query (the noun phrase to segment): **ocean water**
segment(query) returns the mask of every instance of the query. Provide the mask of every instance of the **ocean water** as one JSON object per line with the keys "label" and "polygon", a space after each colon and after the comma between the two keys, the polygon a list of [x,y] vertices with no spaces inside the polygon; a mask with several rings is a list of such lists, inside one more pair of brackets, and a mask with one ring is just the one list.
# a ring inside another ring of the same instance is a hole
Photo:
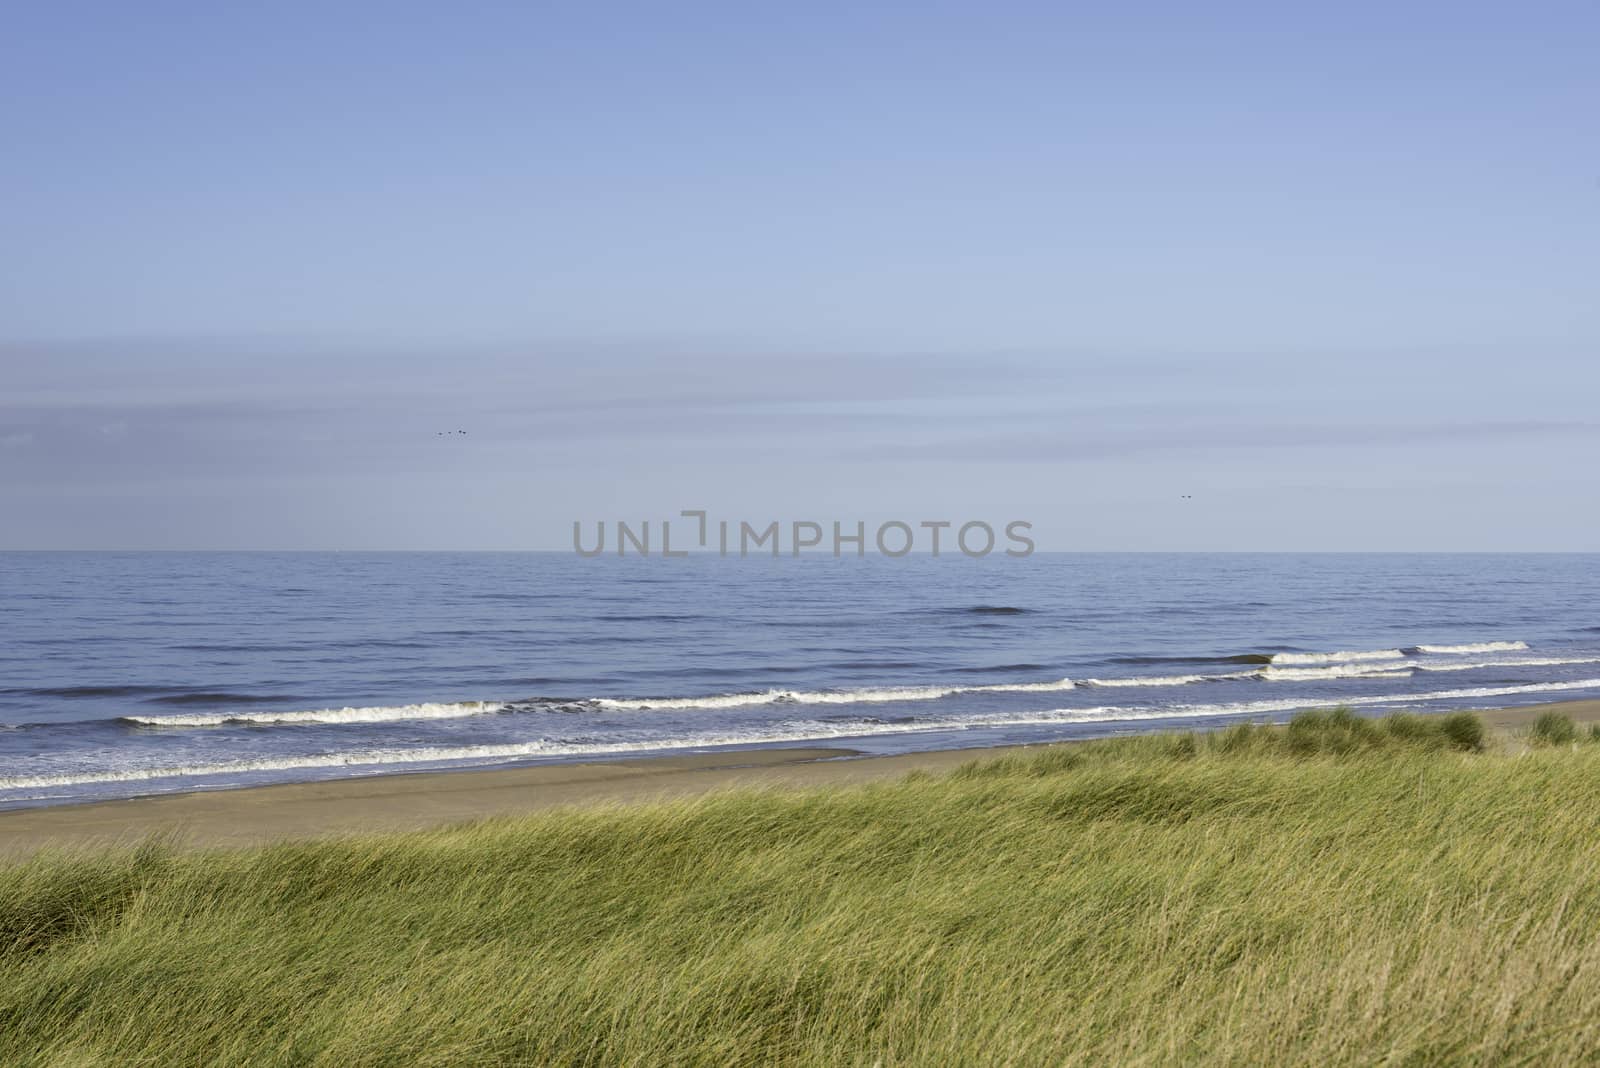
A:
{"label": "ocean water", "polygon": [[0,807],[398,772],[794,744],[827,744],[875,753],[1016,743],[1288,717],[1294,710],[1344,703],[1362,712],[1494,707],[1600,695],[1600,555],[1048,554],[1012,558],[580,558],[570,554],[0,553]]}

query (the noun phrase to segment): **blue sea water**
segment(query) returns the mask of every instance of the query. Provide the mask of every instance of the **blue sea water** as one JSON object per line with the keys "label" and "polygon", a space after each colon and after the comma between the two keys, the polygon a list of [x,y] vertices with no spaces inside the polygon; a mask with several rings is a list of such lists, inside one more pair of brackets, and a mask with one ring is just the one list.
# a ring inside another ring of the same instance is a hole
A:
{"label": "blue sea water", "polygon": [[0,553],[0,807],[371,774],[759,746],[821,744],[875,753],[1016,743],[1286,717],[1297,709],[1345,703],[1362,712],[1494,707],[1600,695],[1600,555],[1038,554],[1028,558],[580,558],[572,554],[140,553]]}

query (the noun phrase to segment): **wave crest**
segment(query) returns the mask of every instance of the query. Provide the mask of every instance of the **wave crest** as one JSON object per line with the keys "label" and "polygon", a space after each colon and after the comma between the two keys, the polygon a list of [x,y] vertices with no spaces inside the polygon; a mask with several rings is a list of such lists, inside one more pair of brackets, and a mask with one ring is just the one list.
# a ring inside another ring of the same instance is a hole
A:
{"label": "wave crest", "polygon": [[[398,764],[441,763],[660,751],[689,748],[813,741],[877,734],[979,729],[989,727],[1060,722],[1078,723],[1223,717],[1291,711],[1316,705],[1302,700],[1278,699],[1225,705],[1187,705],[1158,709],[1109,706],[993,714],[965,719],[946,718],[902,724],[863,720],[833,723],[802,721],[780,724],[771,729],[736,735],[698,736],[642,742],[565,743],[549,740],[470,746],[352,751],[216,764],[123,769],[0,779],[0,791],[124,782],[333,767],[373,767]],[[1389,705],[1403,707],[1443,700],[1471,699],[1600,688],[1600,677],[1574,681],[1457,689],[1411,694],[1350,697],[1337,703],[1354,706]]]}
{"label": "wave crest", "polygon": [[1151,676],[1107,679],[1091,678],[1083,681],[1088,685],[1105,688],[1164,686],[1184,685],[1224,678],[1242,678],[1251,677],[1256,673],[1241,673],[1236,675],[1224,676],[1191,675],[1171,676]]}
{"label": "wave crest", "polygon": [[394,722],[408,720],[457,718],[501,712],[506,706],[498,702],[472,701],[451,703],[426,703],[398,706],[352,707],[319,710],[248,713],[237,712],[181,714],[153,716],[132,715],[121,717],[121,721],[143,727],[199,727],[233,725],[352,724]]}
{"label": "wave crest", "polygon": [[1600,658],[1592,657],[1555,657],[1551,658],[1529,658],[1426,664],[1416,664],[1416,670],[1432,673],[1437,672],[1460,671],[1502,667],[1532,667],[1555,666],[1600,663]]}
{"label": "wave crest", "polygon": [[1414,647],[1416,652],[1424,654],[1465,654],[1529,650],[1529,645],[1523,641],[1491,641],[1492,642],[1458,644],[1454,645],[1418,645]]}
{"label": "wave crest", "polygon": [[1026,683],[1005,683],[971,686],[914,686],[812,691],[778,690],[692,697],[671,697],[630,699],[602,698],[589,702],[594,706],[612,710],[635,711],[704,708],[716,709],[765,704],[845,704],[935,700],[949,696],[968,693],[1047,692],[1073,689],[1077,685],[1072,679]]}
{"label": "wave crest", "polygon": [[1279,653],[1272,655],[1270,666],[1291,665],[1314,665],[1382,660],[1394,660],[1403,659],[1406,655],[1401,649],[1390,649],[1363,651],[1348,651],[1317,653]]}
{"label": "wave crest", "polygon": [[1260,673],[1260,677],[1268,681],[1312,681],[1324,679],[1351,678],[1369,678],[1390,679],[1410,677],[1411,671],[1410,667],[1385,660],[1363,663],[1337,663],[1314,667],[1287,667],[1269,666]]}

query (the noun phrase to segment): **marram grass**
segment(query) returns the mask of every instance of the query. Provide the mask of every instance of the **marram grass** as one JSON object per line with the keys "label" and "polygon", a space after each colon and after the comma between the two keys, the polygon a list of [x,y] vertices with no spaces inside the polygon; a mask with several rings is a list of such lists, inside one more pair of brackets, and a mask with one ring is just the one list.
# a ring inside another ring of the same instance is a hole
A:
{"label": "marram grass", "polygon": [[1398,719],[1376,724],[1333,712],[1286,727],[1124,739],[975,764],[953,775],[848,789],[730,793],[672,804],[563,811],[427,833],[209,852],[160,848],[86,857],[49,856],[0,869],[0,1065],[409,1064],[1454,1064],[1579,1063],[1600,1052],[1600,744],[1480,749],[1476,719]]}

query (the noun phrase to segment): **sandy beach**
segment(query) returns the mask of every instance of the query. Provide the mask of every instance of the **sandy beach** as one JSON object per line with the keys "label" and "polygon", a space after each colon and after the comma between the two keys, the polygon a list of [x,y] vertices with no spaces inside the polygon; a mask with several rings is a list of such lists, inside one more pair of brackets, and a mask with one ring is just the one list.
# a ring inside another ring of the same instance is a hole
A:
{"label": "sandy beach", "polygon": [[[844,747],[792,747],[484,770],[403,774],[181,794],[0,812],[0,855],[19,858],[43,848],[78,848],[132,843],[157,833],[194,846],[227,846],[368,832],[418,830],[566,805],[618,804],[697,795],[730,787],[799,788],[856,784],[894,778],[917,770],[939,773],[975,759],[1004,756],[1022,747],[945,750],[889,756],[864,756]],[[1600,722],[1600,700],[1585,700],[1480,712],[1491,730],[1515,731],[1546,711],[1560,712],[1580,723]]]}

